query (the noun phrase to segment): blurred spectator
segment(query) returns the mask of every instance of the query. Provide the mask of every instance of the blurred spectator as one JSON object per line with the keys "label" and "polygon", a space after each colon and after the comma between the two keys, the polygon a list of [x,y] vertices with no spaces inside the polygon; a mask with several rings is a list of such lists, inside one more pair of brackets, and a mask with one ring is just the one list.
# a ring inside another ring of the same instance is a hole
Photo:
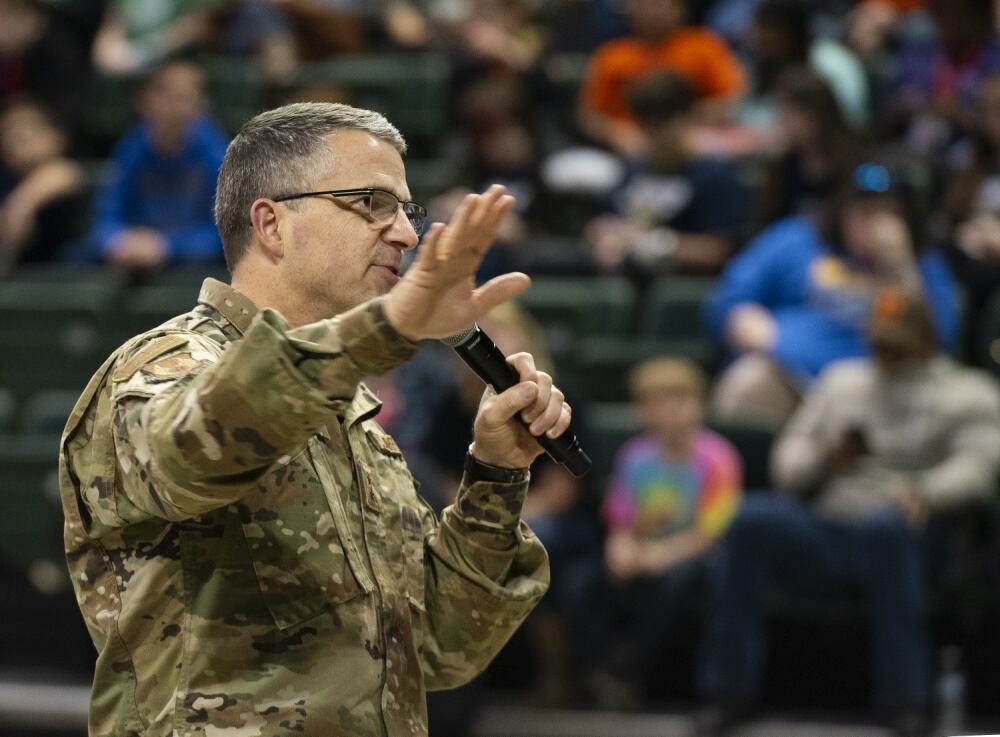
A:
{"label": "blurred spectator", "polygon": [[609,707],[633,706],[662,656],[662,645],[683,608],[704,582],[708,552],[727,527],[739,504],[742,484],[740,460],[734,448],[725,440],[703,427],[706,380],[700,369],[687,359],[659,358],[641,363],[630,376],[630,396],[644,433],[626,443],[618,452],[602,512],[609,531],[602,560],[580,564],[571,574],[572,618],[570,633],[578,675],[586,680],[597,702]]}
{"label": "blurred spectator", "polygon": [[859,166],[828,204],[820,225],[800,216],[782,220],[760,234],[727,268],[705,312],[710,330],[737,357],[719,380],[712,409],[723,418],[754,419],[780,425],[793,410],[803,389],[832,361],[868,354],[863,335],[875,289],[886,284],[904,285],[927,296],[943,346],[952,346],[956,337],[958,312],[954,281],[942,254],[924,249],[919,204],[901,169],[867,162]]}
{"label": "blurred spectator", "polygon": [[322,61],[333,55],[362,52],[366,46],[366,37],[361,12],[365,4],[356,0],[230,0],[226,9],[232,21],[227,31],[227,42],[232,46],[255,46],[263,59],[265,71],[277,78],[288,77],[300,62]]}
{"label": "blurred spectator", "polygon": [[499,65],[514,70],[526,71],[536,64],[543,47],[543,40],[534,22],[532,3],[527,0],[473,0],[463,17],[450,25],[450,31],[458,42],[463,53],[482,62]]}
{"label": "blurred spectator", "polygon": [[627,98],[630,87],[641,78],[655,71],[674,70],[688,78],[697,93],[699,118],[707,123],[727,120],[735,102],[744,92],[745,83],[743,69],[723,40],[707,29],[688,25],[684,0],[627,0],[627,10],[632,36],[606,42],[595,51],[582,92],[580,112],[580,122],[585,131],[598,140],[607,144],[626,157],[640,156],[648,150],[648,143],[629,109]]}
{"label": "blurred spectator", "polygon": [[892,132],[904,135],[914,153],[922,155],[939,155],[953,142],[956,135],[973,129],[975,124],[969,112],[974,109],[977,88],[989,74],[1000,70],[1000,46],[995,31],[993,0],[928,0],[928,8],[936,29],[936,37],[932,39],[911,41],[898,52],[898,72],[895,79],[888,112]]}
{"label": "blurred spectator", "polygon": [[851,13],[847,23],[847,37],[849,45],[863,58],[870,58],[884,50],[890,38],[915,11],[923,11],[926,5],[925,0],[862,0]]}
{"label": "blurred spectator", "polygon": [[264,0],[227,0],[213,17],[213,45],[227,54],[256,58],[259,62],[262,76],[270,82],[286,83],[291,81],[299,63],[299,55],[292,31],[277,4]]}
{"label": "blurred spectator", "polygon": [[828,83],[819,75],[803,67],[787,69],[775,82],[773,92],[776,105],[774,128],[775,159],[768,165],[767,173],[759,194],[757,225],[762,228],[781,218],[794,215],[818,215],[824,201],[833,196],[838,183],[846,179],[861,157],[861,141],[846,121]]}
{"label": "blurred spectator", "polygon": [[748,229],[751,197],[734,166],[728,161],[697,155],[689,144],[696,93],[685,77],[675,72],[659,72],[644,78],[635,84],[629,96],[631,108],[650,146],[648,160],[634,170],[614,195],[617,214],[600,216],[588,224],[587,231],[596,259],[604,270],[618,270],[624,262],[641,277],[648,278],[665,269],[683,272],[718,272]]}
{"label": "blurred spectator", "polygon": [[949,174],[944,199],[944,207],[949,231],[954,233],[954,261],[957,275],[966,290],[965,312],[967,321],[964,333],[967,340],[966,355],[974,355],[980,332],[980,323],[990,299],[1000,286],[1000,72],[986,78],[980,87],[975,115],[977,123],[968,160]]}
{"label": "blurred spectator", "polygon": [[758,6],[749,34],[753,76],[753,97],[743,106],[757,109],[748,115],[759,119],[760,124],[768,125],[770,117],[767,102],[783,73],[790,68],[808,66],[827,82],[836,99],[842,117],[856,130],[865,129],[869,118],[868,83],[863,66],[846,48],[834,40],[826,37],[813,38],[808,11],[801,0],[766,0]]}
{"label": "blurred spectator", "polygon": [[931,702],[922,532],[929,512],[955,506],[991,492],[1000,466],[1000,394],[990,378],[960,367],[939,353],[933,315],[920,298],[894,287],[879,292],[867,331],[873,358],[837,363],[825,372],[785,430],[773,453],[773,473],[778,487],[799,496],[800,500],[762,493],[747,498],[723,541],[714,601],[709,614],[708,654],[700,677],[703,694],[719,706],[703,715],[703,735],[718,734],[761,696],[765,664],[765,603],[776,592],[862,599],[869,615],[876,705],[887,713],[899,736],[926,735],[926,711]]}
{"label": "blurred spectator", "polygon": [[82,234],[87,203],[84,172],[77,163],[67,158],[68,139],[66,133],[51,115],[34,102],[23,100],[7,105],[0,113],[0,248],[0,273],[16,263],[52,260],[61,246]]}
{"label": "blurred spectator", "polygon": [[205,45],[212,29],[212,14],[221,4],[222,0],[109,0],[103,19],[95,39],[92,51],[93,63],[99,72],[111,75],[127,75],[143,72],[182,52]]}
{"label": "blurred spectator", "polygon": [[91,234],[83,256],[105,261],[129,271],[142,271],[170,264],[222,260],[222,249],[212,212],[216,180],[228,140],[223,132],[204,115],[204,79],[200,70],[189,62],[170,62],[152,73],[139,95],[140,124],[119,143],[113,154],[105,182],[97,196]]}
{"label": "blurred spectator", "polygon": [[56,4],[39,0],[0,0],[0,80],[0,95],[5,102],[21,96],[30,98],[57,114],[60,120],[71,126],[78,120],[89,73],[88,48],[83,38],[73,31],[73,27]]}

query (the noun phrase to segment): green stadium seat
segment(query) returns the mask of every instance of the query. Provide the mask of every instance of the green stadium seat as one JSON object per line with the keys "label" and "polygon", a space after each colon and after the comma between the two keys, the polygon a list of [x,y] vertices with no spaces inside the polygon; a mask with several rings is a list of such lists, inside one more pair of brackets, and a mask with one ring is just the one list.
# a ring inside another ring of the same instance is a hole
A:
{"label": "green stadium seat", "polygon": [[635,295],[632,283],[620,277],[549,277],[535,279],[530,289],[518,298],[518,303],[540,322],[545,331],[549,347],[557,358],[570,352],[575,342],[589,336],[614,336],[629,335],[634,317]]}
{"label": "green stadium seat", "polygon": [[84,136],[87,140],[93,143],[99,152],[105,152],[115,144],[137,120],[134,102],[140,82],[139,76],[108,76],[100,74],[94,74],[91,79],[87,95],[87,103],[84,107],[82,125]]}
{"label": "green stadium seat", "polygon": [[47,390],[34,395],[25,401],[18,426],[22,432],[31,435],[61,435],[67,420],[80,395],[81,390],[71,389],[57,389]]}
{"label": "green stadium seat", "polygon": [[293,82],[300,89],[322,87],[344,89],[349,93],[352,104],[382,112],[396,125],[407,139],[414,138],[427,141],[441,134],[445,128],[450,69],[445,56],[437,54],[360,54],[328,61],[303,65]]}
{"label": "green stadium seat", "polygon": [[230,134],[234,134],[246,121],[265,109],[265,95],[263,75],[258,65],[243,58],[210,56],[201,58],[199,62],[205,72],[212,115]]}
{"label": "green stadium seat", "polygon": [[1000,376],[1000,292],[997,292],[989,302],[979,326],[976,363],[990,371],[996,376]]}
{"label": "green stadium seat", "polygon": [[124,310],[128,328],[127,332],[130,336],[149,330],[178,315],[188,312],[196,305],[201,281],[189,283],[165,284],[153,284],[134,288],[126,294]]}
{"label": "green stadium seat", "polygon": [[573,351],[557,361],[561,377],[565,377],[565,383],[574,392],[579,392],[591,402],[624,401],[628,399],[627,379],[629,370],[638,363],[646,359],[658,356],[681,356],[693,360],[708,372],[714,357],[714,349],[708,342],[699,338],[691,339],[664,340],[643,338],[600,337],[584,339],[577,343]]}
{"label": "green stadium seat", "polygon": [[777,438],[778,430],[758,424],[743,422],[725,421],[710,417],[708,425],[711,429],[729,441],[739,453],[743,462],[744,487],[749,490],[759,490],[772,488],[769,471],[771,450]]}
{"label": "green stadium seat", "polygon": [[695,339],[704,337],[701,318],[702,303],[715,286],[715,280],[710,277],[663,277],[656,282],[646,297],[642,317],[641,334],[649,338]]}
{"label": "green stadium seat", "polygon": [[0,434],[7,434],[13,430],[17,404],[13,393],[6,389],[0,388]]}
{"label": "green stadium seat", "polygon": [[58,434],[7,436],[0,438],[0,557],[7,568],[24,573],[30,573],[31,568],[40,561],[47,561],[58,566],[59,570],[65,570],[62,538],[63,518],[59,500],[58,477]]}
{"label": "green stadium seat", "polygon": [[633,415],[630,404],[624,402],[597,402],[588,406],[586,414],[586,449],[593,462],[592,473],[596,490],[601,493],[606,486],[607,479],[611,472],[615,456],[622,445],[631,437],[639,433],[639,427]]}
{"label": "green stadium seat", "polygon": [[456,184],[456,171],[446,160],[430,159],[406,158],[405,162],[407,182],[411,191],[412,199],[425,205],[432,198],[446,191]]}
{"label": "green stadium seat", "polygon": [[80,390],[116,341],[115,316],[123,283],[113,275],[82,270],[63,271],[59,278],[54,270],[47,273],[24,270],[0,285],[0,337],[4,350],[0,356],[0,383],[21,398],[47,388],[71,388]]}
{"label": "green stadium seat", "polygon": [[170,269],[156,275],[147,285],[161,287],[167,286],[174,287],[186,287],[194,290],[196,297],[204,280],[211,277],[229,284],[231,276],[223,264],[205,264],[182,266]]}

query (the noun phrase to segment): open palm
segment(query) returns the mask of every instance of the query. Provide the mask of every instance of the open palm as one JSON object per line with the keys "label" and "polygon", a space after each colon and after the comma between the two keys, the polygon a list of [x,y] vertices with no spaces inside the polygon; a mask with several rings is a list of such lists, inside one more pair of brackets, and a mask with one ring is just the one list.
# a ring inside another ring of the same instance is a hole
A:
{"label": "open palm", "polygon": [[400,334],[412,340],[447,337],[468,327],[496,306],[511,299],[530,287],[530,279],[524,274],[515,272],[496,277],[480,287],[475,287],[474,276],[484,256],[493,243],[503,219],[513,206],[514,200],[501,185],[493,185],[484,195],[470,194],[465,197],[447,226],[436,222],[425,236],[416,260],[399,283],[386,296],[386,314],[390,322]]}

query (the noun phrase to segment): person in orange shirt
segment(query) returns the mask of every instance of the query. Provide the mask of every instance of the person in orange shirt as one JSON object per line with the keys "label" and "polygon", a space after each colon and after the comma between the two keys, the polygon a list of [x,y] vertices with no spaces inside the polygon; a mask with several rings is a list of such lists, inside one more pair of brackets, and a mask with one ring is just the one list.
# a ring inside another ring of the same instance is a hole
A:
{"label": "person in orange shirt", "polygon": [[583,86],[580,109],[580,124],[587,133],[629,157],[641,155],[647,149],[647,142],[627,104],[627,92],[636,81],[654,72],[668,70],[677,71],[688,79],[697,92],[699,100],[699,117],[706,122],[720,122],[727,118],[733,104],[745,91],[745,75],[737,59],[721,38],[705,28],[688,25],[684,0],[627,0],[626,11],[633,35],[605,43],[596,50]]}

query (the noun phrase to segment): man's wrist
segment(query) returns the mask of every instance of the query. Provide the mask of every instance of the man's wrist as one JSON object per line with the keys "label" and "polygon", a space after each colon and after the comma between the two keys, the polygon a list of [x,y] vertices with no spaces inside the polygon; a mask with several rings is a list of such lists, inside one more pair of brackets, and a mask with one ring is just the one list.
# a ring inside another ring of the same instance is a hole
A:
{"label": "man's wrist", "polygon": [[513,484],[522,483],[528,479],[530,470],[526,467],[510,467],[497,465],[480,459],[475,455],[474,446],[471,445],[465,457],[464,468],[465,475],[469,481],[485,481],[493,483]]}

